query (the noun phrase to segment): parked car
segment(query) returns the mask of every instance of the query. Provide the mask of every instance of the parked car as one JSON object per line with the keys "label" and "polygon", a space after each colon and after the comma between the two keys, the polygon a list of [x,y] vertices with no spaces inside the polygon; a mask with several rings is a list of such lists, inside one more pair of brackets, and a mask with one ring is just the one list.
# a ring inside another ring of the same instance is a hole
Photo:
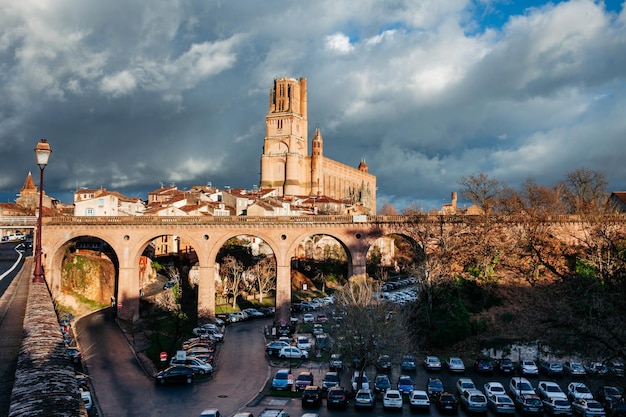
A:
{"label": "parked car", "polygon": [[401,375],[398,380],[397,386],[397,390],[403,395],[407,395],[412,391],[414,390],[414,382],[412,378],[408,375]]}
{"label": "parked car", "polygon": [[537,394],[543,399],[552,397],[557,398],[567,399],[567,396],[562,390],[558,384],[552,381],[539,381],[537,388]]}
{"label": "parked car", "polygon": [[383,393],[387,391],[387,390],[391,388],[390,378],[386,375],[377,375],[375,379],[374,386],[374,391],[377,393]]}
{"label": "parked car", "polygon": [[294,346],[287,346],[280,349],[278,356],[283,359],[287,358],[294,359],[292,358],[301,359],[307,359],[309,356],[308,352],[300,349]]}
{"label": "parked car", "polygon": [[312,372],[308,371],[301,371],[296,378],[295,383],[295,390],[297,391],[304,390],[307,386],[312,385],[313,385],[313,376]]}
{"label": "parked car", "polygon": [[526,394],[531,395],[537,395],[531,383],[526,378],[522,377],[512,377],[509,383],[509,393],[514,400],[517,396]]}
{"label": "parked car", "polygon": [[272,381],[272,389],[277,390],[291,390],[293,382],[293,377],[289,369],[279,369],[276,373]]}
{"label": "parked car", "polygon": [[80,389],[79,391],[81,395],[81,399],[83,400],[85,407],[86,410],[89,411],[93,408],[93,400],[91,394],[89,390]]}
{"label": "parked car", "polygon": [[438,398],[436,402],[436,406],[440,413],[457,413],[458,409],[458,402],[456,397],[454,394],[444,391]]}
{"label": "parked car", "polygon": [[330,357],[329,364],[329,368],[332,370],[339,371],[343,369],[343,361],[340,354],[336,353],[332,353]]}
{"label": "parked car", "polygon": [[424,361],[424,366],[427,371],[440,371],[442,368],[442,364],[439,358],[435,356],[427,356]]}
{"label": "parked car", "polygon": [[308,337],[304,336],[298,336],[296,340],[296,347],[302,350],[310,351],[312,346],[310,341]]}
{"label": "parked car", "polygon": [[587,373],[588,374],[602,376],[606,375],[610,372],[608,368],[604,363],[600,362],[591,362],[583,365]]}
{"label": "parked car", "polygon": [[543,361],[540,366],[540,372],[550,377],[555,377],[562,376],[564,373],[563,367],[560,363],[553,361]]}
{"label": "parked car", "polygon": [[437,398],[444,392],[444,388],[443,383],[439,378],[429,377],[426,384],[426,391],[430,398]]}
{"label": "parked car", "polygon": [[383,394],[383,410],[392,409],[396,409],[398,410],[402,409],[403,403],[402,393],[398,390],[390,389]]}
{"label": "parked car", "polygon": [[502,395],[502,394],[506,394],[506,391],[503,385],[499,382],[495,381],[491,381],[484,384],[483,388],[486,395],[489,396],[493,394]]}
{"label": "parked car", "polygon": [[506,414],[515,414],[515,405],[513,401],[507,394],[503,393],[494,393],[487,396],[487,403],[488,407],[497,415]]}
{"label": "parked car", "polygon": [[416,361],[414,356],[412,355],[405,355],[402,357],[401,366],[401,371],[404,372],[412,372],[416,370]]}
{"label": "parked car", "polygon": [[572,416],[572,408],[570,402],[567,398],[555,397],[548,397],[544,398],[542,402],[545,413],[551,416],[558,416],[562,415],[567,416]]}
{"label": "parked car", "polygon": [[190,357],[183,359],[179,359],[173,356],[170,361],[170,366],[187,366],[193,369],[194,373],[200,375],[204,375],[213,373],[213,368],[211,365],[200,359],[192,357]]}
{"label": "parked car", "polygon": [[446,366],[449,372],[463,372],[465,371],[465,367],[464,363],[461,358],[457,357],[451,357],[446,360]]}
{"label": "parked car", "polygon": [[329,321],[328,316],[324,313],[319,313],[317,316],[317,322],[320,323],[326,323]]}
{"label": "parked car", "polygon": [[357,392],[361,388],[370,389],[369,382],[369,380],[366,373],[364,372],[362,376],[361,381],[360,388],[359,386],[359,371],[354,371],[352,379],[352,388],[353,392]]}
{"label": "parked car", "polygon": [[346,391],[343,387],[339,386],[334,386],[329,389],[327,393],[327,408],[338,407],[346,407],[348,399]]}
{"label": "parked car", "polygon": [[568,384],[567,391],[567,397],[573,402],[579,399],[593,399],[593,395],[589,388],[582,382],[572,382]]}
{"label": "parked car", "polygon": [[511,360],[507,358],[503,358],[498,361],[496,365],[498,371],[503,374],[512,374],[514,371],[514,365],[512,361]]}
{"label": "parked car", "polygon": [[465,390],[460,397],[461,402],[461,406],[469,413],[487,413],[487,399],[485,395],[480,391],[476,389],[472,389],[470,390]]}
{"label": "parked car", "polygon": [[310,385],[305,387],[302,393],[301,397],[302,407],[319,407],[322,402],[322,391],[320,387],[314,385]]}
{"label": "parked car", "polygon": [[222,415],[219,410],[220,409],[214,408],[204,409],[200,414],[199,417],[222,417]]}
{"label": "parked car", "polygon": [[71,361],[75,364],[76,364],[80,363],[82,355],[81,351],[76,347],[68,347],[70,346],[66,347],[66,352]]}
{"label": "parked car", "polygon": [[194,376],[194,371],[190,367],[184,366],[170,366],[164,370],[157,373],[155,377],[155,381],[160,384],[173,383],[185,383],[189,384],[193,382]]}
{"label": "parked car", "polygon": [[314,315],[310,313],[307,313],[303,315],[303,323],[312,323],[315,321],[314,316]]}
{"label": "parked car", "polygon": [[608,361],[606,365],[611,375],[618,377],[623,377],[624,375],[624,363],[616,359],[613,359]]}
{"label": "parked car", "polygon": [[532,360],[525,359],[520,362],[520,373],[523,375],[538,375],[539,370],[535,362]]}
{"label": "parked car", "polygon": [[572,402],[572,411],[573,415],[584,417],[602,417],[606,416],[606,412],[602,406],[599,402],[593,399],[578,399]]}
{"label": "parked car", "polygon": [[413,390],[409,395],[409,404],[410,410],[414,412],[419,411],[428,411],[430,408],[430,399],[426,391],[422,390]]}
{"label": "parked car", "polygon": [[476,390],[477,388],[475,384],[472,379],[468,378],[459,378],[456,383],[456,386],[457,392],[459,396],[463,395],[463,392],[467,390]]}
{"label": "parked car", "polygon": [[514,398],[514,402],[518,411],[523,415],[543,415],[543,404],[540,398],[535,394],[520,394]]}
{"label": "parked car", "polygon": [[607,414],[611,415],[618,411],[626,411],[626,405],[624,402],[623,393],[618,387],[605,385],[599,387],[594,396],[597,401],[601,403],[605,410]]}
{"label": "parked car", "polygon": [[322,325],[317,323],[316,322],[313,326],[312,331],[313,335],[319,335],[324,333],[324,329]]}
{"label": "parked car", "polygon": [[573,378],[586,376],[586,371],[582,363],[573,361],[567,361],[563,363],[563,368],[564,374],[568,375]]}
{"label": "parked car", "polygon": [[327,390],[332,387],[340,385],[340,378],[338,372],[334,371],[330,371],[325,374],[322,384],[322,389]]}
{"label": "parked car", "polygon": [[266,353],[270,356],[275,356],[279,354],[281,349],[285,347],[290,346],[289,343],[288,343],[281,341],[275,341],[268,343],[266,346]]}
{"label": "parked car", "polygon": [[474,365],[474,369],[476,373],[490,375],[494,373],[494,366],[491,360],[486,358],[476,360]]}
{"label": "parked car", "polygon": [[379,372],[388,372],[390,371],[392,366],[391,361],[389,355],[380,355],[377,360],[376,365],[376,367]]}
{"label": "parked car", "polygon": [[370,390],[366,388],[361,388],[356,392],[354,402],[355,408],[366,408],[370,409],[374,408],[375,402],[375,397],[374,393]]}

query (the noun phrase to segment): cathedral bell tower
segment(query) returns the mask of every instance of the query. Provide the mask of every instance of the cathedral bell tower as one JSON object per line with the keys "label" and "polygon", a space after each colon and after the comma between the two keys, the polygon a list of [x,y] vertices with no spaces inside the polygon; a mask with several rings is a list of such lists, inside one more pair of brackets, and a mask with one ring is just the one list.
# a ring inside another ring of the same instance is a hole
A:
{"label": "cathedral bell tower", "polygon": [[261,160],[261,188],[276,188],[282,196],[308,194],[306,177],[310,176],[310,170],[307,175],[308,142],[307,99],[307,86],[305,78],[296,79],[292,78],[276,78],[269,95],[269,111],[266,116],[266,132],[263,153]]}

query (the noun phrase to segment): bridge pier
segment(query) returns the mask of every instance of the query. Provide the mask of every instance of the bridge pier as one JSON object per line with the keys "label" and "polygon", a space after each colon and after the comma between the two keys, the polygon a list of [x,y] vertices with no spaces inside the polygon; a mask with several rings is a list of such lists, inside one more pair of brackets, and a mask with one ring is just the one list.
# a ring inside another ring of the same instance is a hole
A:
{"label": "bridge pier", "polygon": [[198,319],[214,318],[216,306],[215,299],[215,279],[217,272],[217,266],[215,263],[205,266],[200,265],[199,268],[198,302]]}
{"label": "bridge pier", "polygon": [[114,308],[116,309],[118,317],[126,320],[132,322],[136,321],[139,317],[139,268],[125,268],[120,266],[119,271],[119,276],[117,292],[117,304]]}
{"label": "bridge pier", "polygon": [[286,265],[277,265],[276,290],[276,303],[275,320],[278,321],[284,320],[289,322],[291,313],[290,309],[291,303],[291,268],[290,263]]}

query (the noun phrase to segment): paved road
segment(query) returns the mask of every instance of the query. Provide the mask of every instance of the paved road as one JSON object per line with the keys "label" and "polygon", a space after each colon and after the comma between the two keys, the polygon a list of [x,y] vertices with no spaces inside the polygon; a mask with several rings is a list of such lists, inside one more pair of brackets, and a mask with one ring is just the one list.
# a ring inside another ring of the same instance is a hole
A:
{"label": "paved road", "polygon": [[139,364],[124,335],[107,309],[87,316],[77,322],[76,327],[77,337],[88,373],[91,377],[96,398],[103,417],[132,416],[197,416],[204,408],[217,407],[227,416],[245,408],[264,387],[270,373],[269,366],[264,354],[264,339],[261,331],[264,321],[245,322],[228,328],[225,342],[220,346],[214,377],[210,380],[200,381],[191,385],[169,386],[156,385],[151,377],[147,376]]}

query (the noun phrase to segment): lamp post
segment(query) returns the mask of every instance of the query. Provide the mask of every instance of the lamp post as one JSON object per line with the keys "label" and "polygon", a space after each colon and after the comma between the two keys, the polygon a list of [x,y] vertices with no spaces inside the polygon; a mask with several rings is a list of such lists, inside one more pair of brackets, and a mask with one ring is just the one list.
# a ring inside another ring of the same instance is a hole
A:
{"label": "lamp post", "polygon": [[42,264],[42,248],[41,244],[42,236],[43,199],[43,190],[44,170],[48,162],[51,151],[50,146],[46,139],[41,139],[35,149],[37,163],[40,168],[39,199],[36,240],[35,255],[35,268],[32,283],[43,283],[45,282]]}

